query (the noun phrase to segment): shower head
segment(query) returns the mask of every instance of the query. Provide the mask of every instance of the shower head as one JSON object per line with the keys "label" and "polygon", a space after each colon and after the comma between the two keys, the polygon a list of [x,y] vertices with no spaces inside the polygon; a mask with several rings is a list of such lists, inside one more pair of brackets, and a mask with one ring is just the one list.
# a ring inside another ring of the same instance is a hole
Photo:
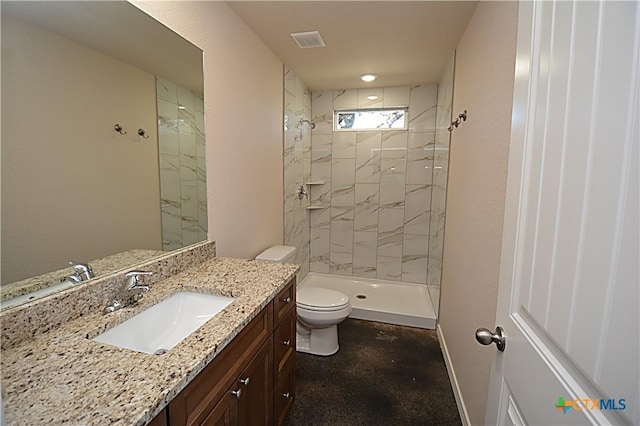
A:
{"label": "shower head", "polygon": [[316,124],[306,119],[301,119],[299,123],[301,124],[303,123],[307,123],[312,128],[310,129],[315,129],[316,125]]}

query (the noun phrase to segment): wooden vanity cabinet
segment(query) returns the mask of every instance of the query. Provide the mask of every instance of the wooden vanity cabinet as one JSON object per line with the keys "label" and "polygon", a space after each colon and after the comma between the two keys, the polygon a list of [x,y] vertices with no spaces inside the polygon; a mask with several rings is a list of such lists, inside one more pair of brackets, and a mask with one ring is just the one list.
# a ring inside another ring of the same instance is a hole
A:
{"label": "wooden vanity cabinet", "polygon": [[295,307],[296,293],[295,278],[291,284],[281,291],[274,301],[275,315],[276,321],[274,335],[274,380],[275,384],[274,395],[274,408],[275,424],[279,425],[283,424],[286,417],[293,404],[295,393],[295,366],[296,344],[296,311]]}
{"label": "wooden vanity cabinet", "polygon": [[222,425],[272,425],[272,400],[271,396],[272,382],[272,340],[270,337],[239,376],[237,381],[227,391],[223,397],[200,424],[209,426]]}
{"label": "wooden vanity cabinet", "polygon": [[[181,425],[270,425],[282,423],[293,401],[293,386],[283,384],[290,383],[294,374],[295,366],[295,286],[294,277],[282,292],[254,318],[203,371],[198,374],[168,405],[168,424],[172,426]],[[281,395],[288,394],[286,398]],[[288,340],[288,345],[283,344]]]}
{"label": "wooden vanity cabinet", "polygon": [[234,425],[238,424],[238,401],[235,395],[230,392],[227,392],[213,409],[209,413],[206,418],[202,421],[201,425],[206,426],[215,426]]}
{"label": "wooden vanity cabinet", "polygon": [[148,423],[148,426],[167,426],[167,409],[165,408],[153,419],[152,419],[150,423]]}

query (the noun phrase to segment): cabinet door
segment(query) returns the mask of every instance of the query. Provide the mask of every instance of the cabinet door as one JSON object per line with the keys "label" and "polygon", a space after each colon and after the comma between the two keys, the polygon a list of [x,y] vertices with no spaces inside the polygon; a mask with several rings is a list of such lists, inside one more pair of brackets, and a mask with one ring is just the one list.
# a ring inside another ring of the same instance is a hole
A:
{"label": "cabinet door", "polygon": [[238,397],[231,391],[237,391],[237,389],[230,389],[220,401],[212,410],[201,424],[203,426],[234,426],[238,424]]}
{"label": "cabinet door", "polygon": [[262,347],[240,375],[238,381],[238,385],[242,392],[238,400],[239,404],[239,411],[238,416],[240,425],[271,425],[273,421],[273,402],[272,398],[273,380],[273,346],[271,337]]}
{"label": "cabinet door", "polygon": [[274,406],[275,424],[279,426],[283,424],[293,404],[295,396],[295,358],[289,358],[289,361],[285,365],[283,371],[280,372],[280,376],[275,389],[274,396]]}
{"label": "cabinet door", "polygon": [[282,372],[286,364],[290,358],[295,357],[296,339],[296,308],[291,308],[274,331],[274,355],[275,379],[276,383],[279,379],[280,372]]}

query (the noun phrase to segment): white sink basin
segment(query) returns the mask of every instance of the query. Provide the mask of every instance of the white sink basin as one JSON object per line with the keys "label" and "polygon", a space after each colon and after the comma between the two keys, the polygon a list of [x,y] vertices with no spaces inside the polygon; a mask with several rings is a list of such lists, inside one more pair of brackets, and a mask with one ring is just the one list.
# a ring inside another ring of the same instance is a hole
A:
{"label": "white sink basin", "polygon": [[95,341],[150,354],[161,354],[172,348],[235,300],[229,297],[187,292],[180,292],[149,308],[121,324],[92,339]]}

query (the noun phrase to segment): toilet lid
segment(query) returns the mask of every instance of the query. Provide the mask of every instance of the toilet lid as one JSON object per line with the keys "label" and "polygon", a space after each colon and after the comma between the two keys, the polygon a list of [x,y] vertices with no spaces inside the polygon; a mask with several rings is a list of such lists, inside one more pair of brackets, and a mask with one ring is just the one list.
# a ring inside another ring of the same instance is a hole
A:
{"label": "toilet lid", "polygon": [[344,294],[334,290],[329,289],[308,287],[306,288],[298,288],[296,300],[298,306],[308,310],[321,311],[332,311],[341,309],[349,305],[349,298]]}

